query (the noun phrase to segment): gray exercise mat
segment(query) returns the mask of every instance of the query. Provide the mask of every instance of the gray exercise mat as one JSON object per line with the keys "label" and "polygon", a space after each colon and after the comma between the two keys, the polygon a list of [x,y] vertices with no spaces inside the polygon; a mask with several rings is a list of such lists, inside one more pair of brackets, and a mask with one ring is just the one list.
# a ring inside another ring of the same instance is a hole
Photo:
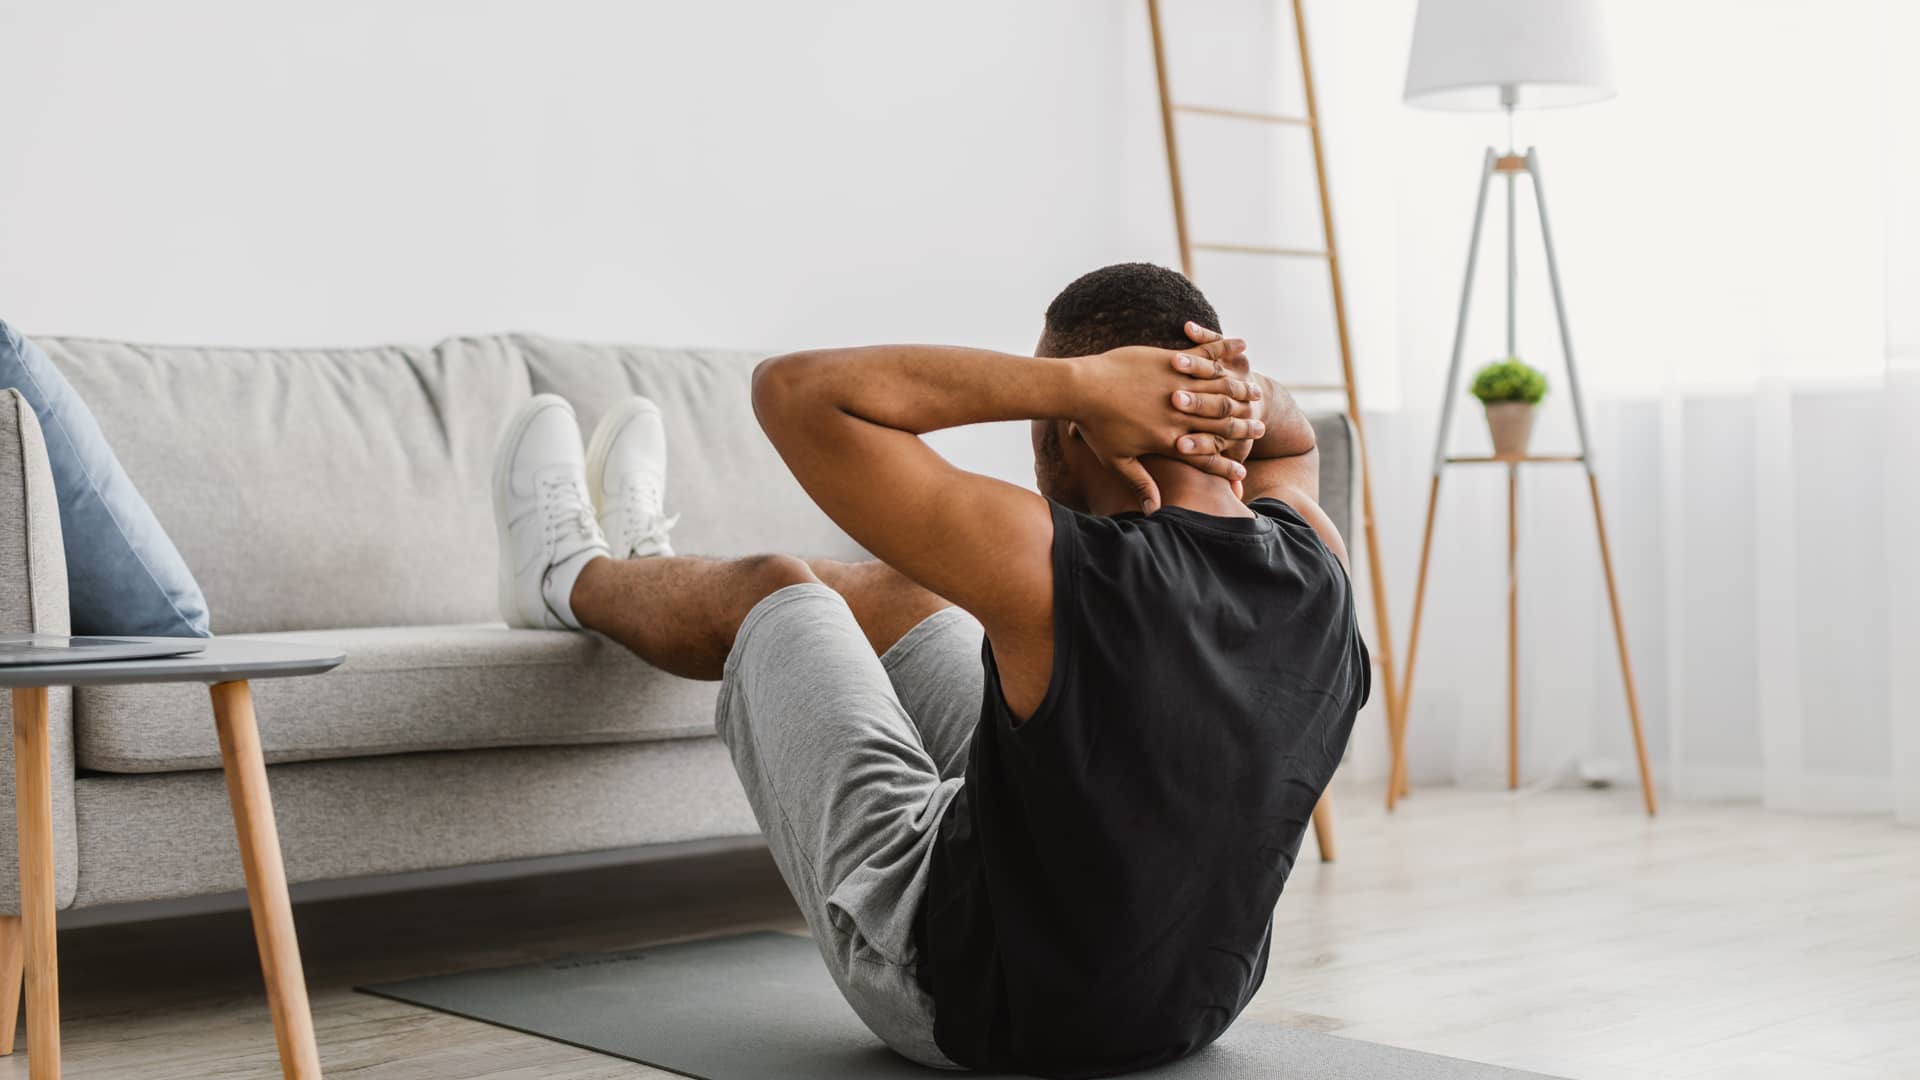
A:
{"label": "gray exercise mat", "polygon": [[[867,1031],[835,988],[811,940],[783,933],[759,932],[649,948],[362,987],[365,992],[475,1019],[704,1080],[929,1080],[956,1075],[918,1066],[892,1053]],[[1536,1074],[1243,1020],[1212,1046],[1183,1061],[1133,1075],[1168,1080],[1397,1080],[1519,1080]]]}

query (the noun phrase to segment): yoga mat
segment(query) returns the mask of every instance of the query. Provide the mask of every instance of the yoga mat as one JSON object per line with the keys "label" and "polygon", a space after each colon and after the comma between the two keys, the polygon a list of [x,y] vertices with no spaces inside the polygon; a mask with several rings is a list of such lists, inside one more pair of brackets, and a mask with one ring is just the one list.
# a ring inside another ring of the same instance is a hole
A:
{"label": "yoga mat", "polygon": [[[838,993],[811,940],[784,933],[757,932],[643,949],[361,987],[364,992],[478,1020],[704,1080],[926,1080],[963,1075],[924,1068],[895,1055],[870,1034]],[[1519,1080],[1534,1074],[1241,1019],[1214,1045],[1180,1062],[1132,1075],[1168,1080]]]}

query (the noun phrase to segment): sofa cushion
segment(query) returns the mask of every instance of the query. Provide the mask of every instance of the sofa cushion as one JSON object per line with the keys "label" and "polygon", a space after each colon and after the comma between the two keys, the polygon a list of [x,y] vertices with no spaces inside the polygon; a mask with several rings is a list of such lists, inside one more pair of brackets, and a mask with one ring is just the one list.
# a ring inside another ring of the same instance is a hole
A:
{"label": "sofa cushion", "polygon": [[533,393],[556,393],[570,401],[588,435],[611,404],[636,393],[653,399],[662,409],[669,446],[666,511],[681,516],[671,541],[680,554],[726,556],[771,552],[845,559],[865,558],[865,553],[820,511],[797,483],[759,427],[750,400],[751,371],[764,352],[585,344],[517,334],[514,340],[525,359]]}
{"label": "sofa cushion", "polygon": [[205,598],[188,565],[121,464],[87,404],[40,348],[0,321],[0,387],[17,387],[38,417],[57,494],[68,577],[68,601],[74,633],[96,635],[207,636],[209,621]]}
{"label": "sofa cushion", "polygon": [[[253,688],[265,755],[270,763],[472,748],[635,742],[712,735],[717,684],[688,681],[660,672],[607,639],[592,634],[473,625],[250,634],[258,639],[309,642],[344,651],[346,663],[324,676],[256,681]],[[148,773],[219,768],[220,759],[205,688],[195,684],[86,688],[75,694],[76,759],[82,769],[121,773]]]}
{"label": "sofa cushion", "polygon": [[66,375],[204,587],[217,633],[478,622],[496,619],[494,537],[488,483],[495,440],[509,413],[527,398],[526,369],[509,343],[499,339],[451,340],[436,348],[284,349],[153,347],[93,340],[43,339],[39,342]]}

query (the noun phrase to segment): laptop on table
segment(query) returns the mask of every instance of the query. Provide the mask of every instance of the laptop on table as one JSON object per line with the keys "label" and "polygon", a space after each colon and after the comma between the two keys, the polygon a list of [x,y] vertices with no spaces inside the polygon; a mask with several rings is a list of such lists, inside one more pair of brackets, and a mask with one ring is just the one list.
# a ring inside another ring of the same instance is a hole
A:
{"label": "laptop on table", "polygon": [[204,640],[183,638],[129,638],[32,634],[0,634],[0,667],[15,667],[155,658],[186,655],[202,651],[205,646]]}

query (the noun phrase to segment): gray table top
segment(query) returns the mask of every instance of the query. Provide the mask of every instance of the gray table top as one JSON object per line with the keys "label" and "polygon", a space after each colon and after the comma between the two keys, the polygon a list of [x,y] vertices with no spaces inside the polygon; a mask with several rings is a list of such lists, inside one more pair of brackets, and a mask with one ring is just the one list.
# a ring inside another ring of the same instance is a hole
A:
{"label": "gray table top", "polygon": [[[318,674],[338,666],[346,658],[341,651],[321,646],[217,637],[205,639],[202,652],[171,657],[37,665],[0,665],[0,687],[68,687],[171,682],[197,682],[210,683]],[[114,635],[121,641],[165,641],[170,639]]]}

